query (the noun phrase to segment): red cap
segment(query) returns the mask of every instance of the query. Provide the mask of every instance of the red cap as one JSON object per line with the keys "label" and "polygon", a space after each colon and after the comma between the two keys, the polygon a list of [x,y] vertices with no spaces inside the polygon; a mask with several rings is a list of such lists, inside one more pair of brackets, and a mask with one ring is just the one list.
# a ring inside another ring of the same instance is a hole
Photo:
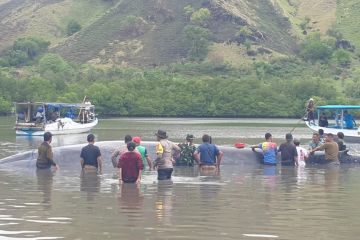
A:
{"label": "red cap", "polygon": [[141,141],[141,138],[137,136],[135,138],[134,136],[132,140],[134,143],[138,143],[138,145]]}

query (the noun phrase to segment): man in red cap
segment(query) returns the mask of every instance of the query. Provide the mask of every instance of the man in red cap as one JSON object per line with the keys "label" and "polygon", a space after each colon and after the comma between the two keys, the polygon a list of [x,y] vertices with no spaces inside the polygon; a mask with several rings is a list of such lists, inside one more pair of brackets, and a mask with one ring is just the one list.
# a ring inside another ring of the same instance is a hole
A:
{"label": "man in red cap", "polygon": [[151,157],[148,155],[147,150],[145,147],[140,145],[141,141],[141,138],[138,136],[134,137],[133,137],[132,141],[136,144],[136,149],[141,155],[142,160],[144,168],[145,168],[146,162],[149,167],[150,170],[153,170],[152,161]]}

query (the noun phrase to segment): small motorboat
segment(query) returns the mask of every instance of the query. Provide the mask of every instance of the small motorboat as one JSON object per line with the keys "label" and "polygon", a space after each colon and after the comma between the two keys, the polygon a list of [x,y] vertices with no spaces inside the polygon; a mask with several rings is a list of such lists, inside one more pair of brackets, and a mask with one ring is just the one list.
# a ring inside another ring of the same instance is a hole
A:
{"label": "small motorboat", "polygon": [[54,135],[67,134],[74,134],[87,132],[97,125],[98,121],[94,111],[95,107],[90,103],[71,104],[65,103],[34,102],[23,102],[21,103],[15,103],[15,109],[16,119],[14,128],[16,131],[16,135],[40,136],[49,131]]}

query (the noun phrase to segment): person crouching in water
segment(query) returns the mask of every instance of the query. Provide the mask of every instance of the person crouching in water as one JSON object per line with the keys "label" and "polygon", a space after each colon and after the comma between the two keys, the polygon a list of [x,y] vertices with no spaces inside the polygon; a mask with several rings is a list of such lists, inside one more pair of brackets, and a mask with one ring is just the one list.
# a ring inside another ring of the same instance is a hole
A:
{"label": "person crouching in water", "polygon": [[203,143],[199,146],[195,152],[195,155],[198,162],[199,163],[200,171],[207,172],[215,172],[219,173],[220,169],[220,164],[223,156],[223,152],[219,150],[217,146],[211,143],[210,144],[211,139],[209,135],[205,134],[202,137],[202,139]]}
{"label": "person crouching in water", "polygon": [[173,155],[174,151],[179,153],[180,149],[181,148],[174,143],[166,139],[169,137],[167,136],[166,131],[160,130],[158,130],[158,132],[154,134],[157,136],[157,140],[158,142],[156,146],[156,151],[157,157],[155,161],[154,167],[157,167],[158,176],[158,180],[167,180],[171,179],[171,177],[173,170],[173,164],[174,160]]}
{"label": "person crouching in water", "polygon": [[45,132],[43,137],[44,139],[43,143],[38,147],[38,155],[37,159],[36,164],[37,169],[50,169],[52,165],[53,166],[55,167],[55,171],[59,169],[58,165],[54,162],[52,148],[50,144],[52,141],[52,134],[49,132]]}
{"label": "person crouching in water", "polygon": [[92,133],[87,136],[88,145],[82,148],[80,156],[80,160],[81,166],[83,171],[88,172],[97,172],[102,175],[102,158],[101,153],[99,147],[94,145],[95,141],[95,137]]}
{"label": "person crouching in water", "polygon": [[137,151],[133,151],[136,149],[136,144],[133,142],[128,142],[127,145],[128,152],[123,153],[120,157],[118,164],[119,172],[119,179],[120,185],[122,182],[127,183],[140,183],[141,179],[141,174],[144,167],[141,156]]}

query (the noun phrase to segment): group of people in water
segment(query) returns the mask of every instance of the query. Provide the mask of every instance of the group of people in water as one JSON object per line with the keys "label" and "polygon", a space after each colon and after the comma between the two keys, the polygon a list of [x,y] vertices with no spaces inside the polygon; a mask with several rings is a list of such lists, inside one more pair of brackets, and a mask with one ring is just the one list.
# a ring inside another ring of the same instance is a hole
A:
{"label": "group of people in water", "polygon": [[346,145],[344,141],[344,134],[341,132],[338,133],[336,137],[331,133],[325,134],[321,128],[318,132],[314,132],[310,143],[308,149],[300,146],[300,139],[294,139],[291,133],[287,133],[285,137],[285,143],[282,143],[279,148],[275,142],[274,142],[271,134],[266,132],[265,137],[265,142],[255,145],[251,146],[254,152],[256,148],[261,148],[263,155],[263,159],[262,163],[265,165],[277,165],[277,153],[280,152],[281,158],[281,165],[286,166],[305,166],[307,158],[312,154],[317,151],[323,151],[326,153],[320,157],[319,163],[334,164],[339,164],[339,151],[343,151],[346,150]]}
{"label": "group of people in water", "polygon": [[[150,170],[157,170],[158,176],[158,180],[167,180],[171,179],[174,165],[181,166],[193,166],[198,163],[201,171],[208,172],[219,173],[221,161],[224,153],[212,142],[211,136],[205,133],[202,137],[203,143],[196,147],[193,141],[196,138],[191,134],[186,135],[186,142],[177,144],[169,140],[166,131],[158,130],[155,134],[157,139],[157,143],[155,147],[156,157],[153,161],[149,155],[146,147],[141,145],[141,138],[137,136],[133,137],[126,135],[124,140],[124,144],[117,149],[112,154],[111,159],[113,167],[119,169],[118,176],[121,183],[138,183],[141,181],[142,171],[147,168]],[[86,172],[97,172],[101,175],[103,168],[103,159],[99,147],[95,145],[95,135],[89,134],[87,138],[88,145],[81,149],[80,158],[81,169]],[[50,169],[53,165],[56,171],[60,167],[55,163],[51,146],[52,136],[51,132],[44,132],[44,142],[38,147],[38,156],[36,164],[38,169]]]}
{"label": "group of people in water", "polygon": [[[166,131],[158,130],[155,134],[157,141],[155,148],[156,158],[153,160],[148,153],[146,147],[141,145],[141,138],[137,136],[133,137],[126,135],[124,139],[124,144],[114,151],[111,156],[111,161],[114,168],[118,169],[118,176],[121,183],[139,183],[141,180],[142,172],[146,169],[153,170],[157,170],[157,176],[158,180],[167,180],[171,179],[174,166],[187,166],[192,167],[197,164],[202,172],[218,174],[224,153],[212,142],[211,136],[205,133],[202,137],[202,144],[195,146],[194,141],[195,137],[191,134],[187,134],[185,142],[177,144],[169,140]],[[291,133],[287,133],[285,137],[286,141],[278,147],[270,133],[265,133],[265,141],[256,145],[250,146],[253,151],[257,148],[262,149],[262,163],[265,165],[278,165],[277,154],[280,153],[281,165],[286,166],[304,166],[307,159],[310,155],[317,151],[324,151],[322,163],[326,163],[339,164],[339,151],[343,151],[347,148],[344,139],[344,134],[340,131],[335,138],[334,134],[329,133],[324,136],[322,129],[318,132],[314,132],[310,143],[308,149],[301,147],[299,139],[294,139]],[[90,133],[87,137],[88,144],[81,149],[80,158],[80,163],[81,167],[84,172],[96,172],[101,174],[103,170],[103,160],[101,152],[98,146],[95,146],[95,136]],[[44,142],[38,147],[38,155],[36,165],[38,169],[49,169],[53,166],[57,171],[60,167],[55,163],[51,146],[52,136],[51,132],[44,132]]]}

